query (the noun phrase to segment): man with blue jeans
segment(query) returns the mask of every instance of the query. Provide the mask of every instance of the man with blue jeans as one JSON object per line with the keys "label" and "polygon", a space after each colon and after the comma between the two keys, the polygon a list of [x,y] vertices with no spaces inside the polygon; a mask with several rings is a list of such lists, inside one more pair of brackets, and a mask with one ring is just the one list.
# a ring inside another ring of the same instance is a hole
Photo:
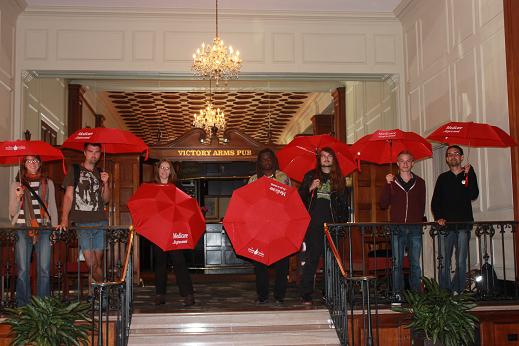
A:
{"label": "man with blue jeans", "polygon": [[69,219],[76,227],[83,228],[77,231],[79,246],[90,269],[94,281],[103,282],[103,255],[105,244],[105,229],[108,223],[104,207],[110,201],[111,191],[108,183],[109,174],[95,167],[101,156],[101,145],[97,143],[85,143],[84,150],[85,160],[79,165],[79,170],[69,169],[63,183],[65,190],[63,201],[62,221],[57,229],[66,229],[69,225]]}
{"label": "man with blue jeans", "polygon": [[403,266],[403,260],[406,247],[410,264],[410,286],[412,290],[419,291],[421,274],[420,259],[422,247],[422,228],[417,224],[422,222],[425,210],[425,184],[424,180],[412,172],[414,161],[413,155],[407,151],[401,151],[397,157],[396,163],[399,170],[398,175],[387,174],[384,189],[380,199],[380,206],[384,209],[390,206],[390,221],[399,225],[391,225],[391,241],[393,261],[392,277],[393,281],[393,294],[395,302],[400,302],[404,287]]}
{"label": "man with blue jeans", "polygon": [[[435,220],[442,226],[446,226],[439,235],[439,245],[440,255],[444,262],[440,261],[440,287],[459,293],[465,289],[465,275],[467,268],[468,247],[470,238],[471,227],[470,223],[474,220],[472,210],[472,201],[478,197],[479,193],[476,174],[470,164],[461,166],[464,157],[462,148],[456,145],[452,145],[447,148],[446,155],[446,160],[449,170],[441,174],[437,179],[431,205]],[[455,254],[457,266],[455,270],[455,274],[451,282],[451,260],[454,248],[456,248]]]}

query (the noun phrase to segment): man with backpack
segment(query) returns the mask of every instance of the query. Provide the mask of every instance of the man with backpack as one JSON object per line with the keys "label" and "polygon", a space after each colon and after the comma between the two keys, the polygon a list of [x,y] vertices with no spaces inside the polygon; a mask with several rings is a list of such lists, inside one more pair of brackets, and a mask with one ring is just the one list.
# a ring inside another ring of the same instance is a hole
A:
{"label": "man with backpack", "polygon": [[78,243],[94,280],[98,282],[103,281],[103,254],[105,243],[105,229],[108,224],[107,216],[104,210],[105,204],[109,203],[111,196],[111,190],[109,184],[109,174],[95,167],[101,156],[101,143],[85,143],[84,148],[85,160],[79,165],[74,165],[73,169],[69,169],[63,183],[65,190],[62,212],[62,219],[58,229],[66,230],[70,223],[77,227]]}

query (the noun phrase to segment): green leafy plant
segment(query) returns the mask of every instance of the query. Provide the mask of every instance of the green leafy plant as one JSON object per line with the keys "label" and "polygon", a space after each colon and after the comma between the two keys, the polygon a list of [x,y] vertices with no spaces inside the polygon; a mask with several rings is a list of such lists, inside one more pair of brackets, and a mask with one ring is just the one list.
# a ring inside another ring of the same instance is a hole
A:
{"label": "green leafy plant", "polygon": [[45,346],[68,345],[79,345],[86,344],[88,340],[88,332],[90,328],[90,320],[87,315],[90,308],[89,304],[77,302],[70,303],[63,303],[59,299],[52,297],[33,297],[31,303],[22,307],[7,309],[8,317],[5,321],[12,329],[13,340],[11,345],[32,345]]}
{"label": "green leafy plant", "polygon": [[406,291],[404,295],[408,305],[395,309],[401,312],[407,312],[412,314],[412,322],[407,327],[425,334],[426,338],[434,343],[440,342],[445,346],[454,346],[469,345],[475,341],[475,330],[478,319],[468,311],[476,306],[473,296],[467,293],[462,293],[457,295],[453,295],[448,291],[439,287],[438,283],[432,279],[423,277],[424,288],[423,292]]}

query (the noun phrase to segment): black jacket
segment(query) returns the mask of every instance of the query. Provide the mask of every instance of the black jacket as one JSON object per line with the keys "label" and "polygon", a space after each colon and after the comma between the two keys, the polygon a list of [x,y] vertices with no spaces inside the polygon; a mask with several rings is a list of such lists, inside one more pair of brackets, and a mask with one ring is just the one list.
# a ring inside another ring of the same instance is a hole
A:
{"label": "black jacket", "polygon": [[473,168],[471,167],[468,174],[468,185],[464,184],[466,178],[464,171],[456,175],[449,170],[439,175],[437,179],[431,204],[431,208],[434,215],[434,220],[444,219],[448,222],[459,221],[473,221],[472,202],[478,197],[479,193],[477,178]]}
{"label": "black jacket", "polygon": [[[350,214],[350,195],[348,190],[346,187],[342,193],[332,191],[330,195],[330,206],[333,222],[340,223],[348,222]],[[315,170],[311,170],[305,174],[303,181],[298,190],[301,197],[308,211],[311,212],[313,206],[314,194],[310,193],[309,188],[312,182],[316,178]]]}

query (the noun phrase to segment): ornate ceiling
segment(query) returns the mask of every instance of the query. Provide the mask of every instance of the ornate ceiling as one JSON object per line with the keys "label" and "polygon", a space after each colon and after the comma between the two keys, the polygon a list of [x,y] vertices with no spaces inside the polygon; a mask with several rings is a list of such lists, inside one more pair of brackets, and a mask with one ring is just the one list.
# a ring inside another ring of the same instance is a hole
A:
{"label": "ornate ceiling", "polygon": [[[193,115],[203,109],[210,94],[206,92],[171,92],[139,91],[106,91],[101,94],[112,103],[129,130],[140,137],[148,144],[160,143],[165,143],[173,140],[193,128]],[[213,104],[224,111],[227,122],[227,128],[233,128],[238,129],[256,140],[264,143],[268,142],[268,133],[270,128],[272,142],[277,143],[282,133],[289,122],[307,107],[312,98],[312,92],[302,92],[231,91],[229,92],[213,92]]]}

